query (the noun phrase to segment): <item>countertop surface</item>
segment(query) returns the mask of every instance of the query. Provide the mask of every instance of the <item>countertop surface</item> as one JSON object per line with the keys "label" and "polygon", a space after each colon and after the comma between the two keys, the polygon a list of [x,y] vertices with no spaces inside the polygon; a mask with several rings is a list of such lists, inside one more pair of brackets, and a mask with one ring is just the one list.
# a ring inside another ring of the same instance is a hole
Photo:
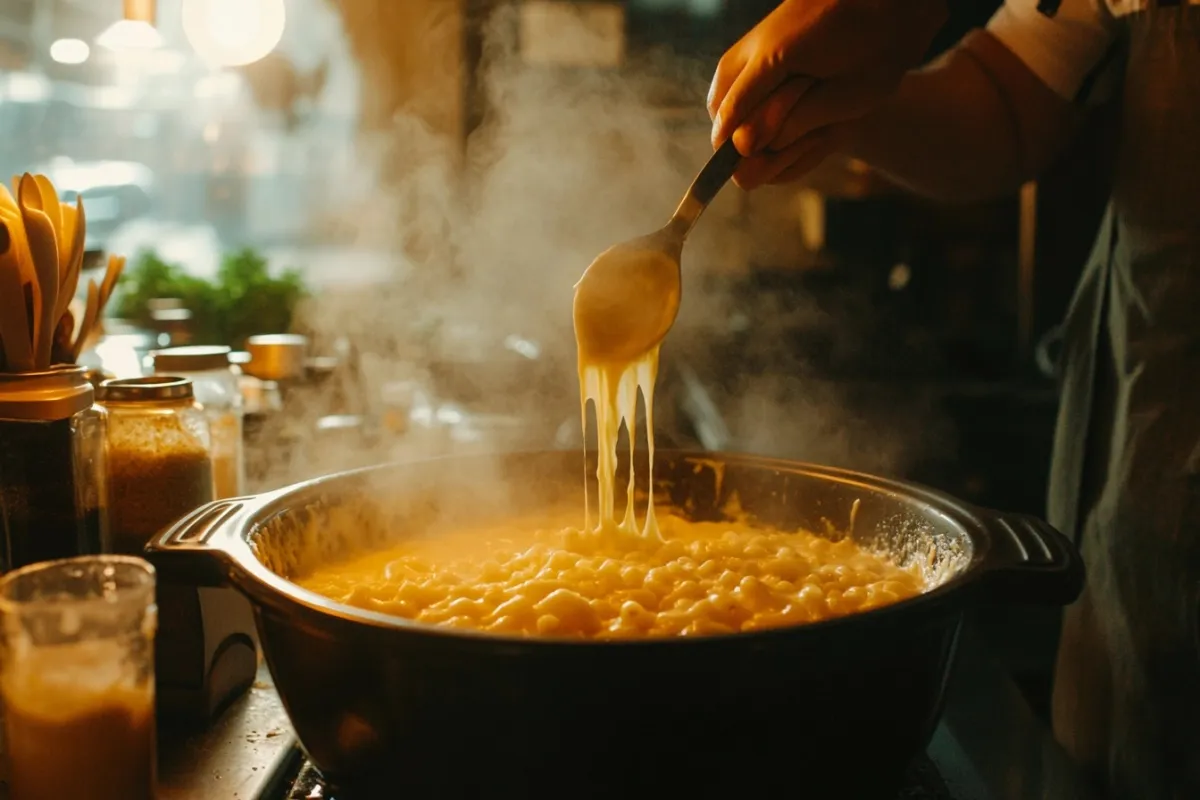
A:
{"label": "countertop surface", "polygon": [[300,757],[287,716],[275,690],[266,665],[260,667],[259,678],[248,692],[233,703],[209,729],[187,732],[160,725],[159,740],[159,800],[252,800],[267,796]]}

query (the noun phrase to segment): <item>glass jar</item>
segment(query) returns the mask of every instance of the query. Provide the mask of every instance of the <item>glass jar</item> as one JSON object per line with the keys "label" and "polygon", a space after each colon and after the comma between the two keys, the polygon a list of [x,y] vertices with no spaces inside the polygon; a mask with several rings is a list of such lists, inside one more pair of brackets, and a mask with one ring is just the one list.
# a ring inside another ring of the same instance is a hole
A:
{"label": "glass jar", "polygon": [[243,429],[244,425],[244,400],[239,386],[240,372],[230,361],[231,348],[212,346],[191,346],[156,351],[152,355],[155,374],[178,376],[192,380],[195,397],[207,414],[210,428],[215,497],[219,500],[246,494],[246,482]]}
{"label": "glass jar", "polygon": [[214,500],[210,431],[207,416],[195,399],[191,380],[173,376],[149,377],[106,381],[100,388],[100,402],[108,412],[109,521],[114,553],[139,554],[148,540],[187,513]]}
{"label": "glass jar", "polygon": [[65,366],[39,372],[0,375],[0,573],[41,561],[108,552],[109,544],[106,512],[105,411],[94,403],[95,393],[83,367]]}
{"label": "glass jar", "polygon": [[89,798],[93,800],[150,800],[156,794],[154,643],[157,624],[154,569],[140,558],[93,556],[44,563],[14,571],[0,581],[0,696],[3,700],[8,796],[12,800],[42,800],[46,798]]}

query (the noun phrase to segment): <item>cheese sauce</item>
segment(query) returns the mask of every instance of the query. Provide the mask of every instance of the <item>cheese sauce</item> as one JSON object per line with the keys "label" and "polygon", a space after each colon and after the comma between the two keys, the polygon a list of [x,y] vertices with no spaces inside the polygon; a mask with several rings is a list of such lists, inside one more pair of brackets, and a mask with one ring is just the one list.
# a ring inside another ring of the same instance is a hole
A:
{"label": "cheese sauce", "polygon": [[[641,394],[645,411],[649,472],[646,486],[653,486],[654,441],[653,404],[659,357],[659,343],[647,349],[636,349],[647,331],[660,330],[671,321],[664,318],[665,309],[629,302],[630,296],[662,297],[670,288],[664,281],[677,268],[661,254],[643,252],[632,258],[614,248],[601,254],[575,287],[573,323],[576,338],[585,464],[589,401],[594,409],[597,426],[597,511],[594,525],[585,477],[585,530],[606,533],[622,532],[656,540],[662,538],[655,515],[652,491],[640,528],[634,506],[637,399]],[[629,439],[629,481],[624,513],[618,518],[615,499],[618,439],[623,424]],[[589,276],[596,264],[603,260],[608,268],[602,280]],[[591,280],[586,292],[583,284]]]}
{"label": "cheese sauce", "polygon": [[[655,347],[652,351],[636,361],[624,364],[589,363],[581,345],[580,350],[579,374],[583,436],[586,444],[589,400],[594,407],[597,425],[597,481],[598,489],[596,526],[592,526],[587,481],[584,487],[585,513],[585,529],[606,532],[639,533],[634,505],[635,487],[634,445],[636,439],[637,397],[641,393],[645,408],[649,464],[648,485],[652,486],[654,454],[653,409],[654,386],[657,374],[659,349]],[[626,428],[629,441],[629,476],[625,509],[621,520],[617,520],[615,498],[618,438],[622,424]],[[654,511],[653,495],[650,494],[640,535],[657,539],[660,535]]]}

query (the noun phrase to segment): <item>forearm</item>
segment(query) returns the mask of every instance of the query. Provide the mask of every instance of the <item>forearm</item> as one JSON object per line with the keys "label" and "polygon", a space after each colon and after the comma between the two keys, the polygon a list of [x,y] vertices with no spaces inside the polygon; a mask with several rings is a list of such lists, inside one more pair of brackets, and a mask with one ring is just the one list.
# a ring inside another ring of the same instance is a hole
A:
{"label": "forearm", "polygon": [[985,199],[1010,192],[1048,166],[1070,139],[1079,124],[1079,112],[1042,83],[1015,55],[987,33],[978,30],[931,66],[907,75],[896,93],[879,108],[849,128],[846,151],[914,192],[938,199],[956,201]]}

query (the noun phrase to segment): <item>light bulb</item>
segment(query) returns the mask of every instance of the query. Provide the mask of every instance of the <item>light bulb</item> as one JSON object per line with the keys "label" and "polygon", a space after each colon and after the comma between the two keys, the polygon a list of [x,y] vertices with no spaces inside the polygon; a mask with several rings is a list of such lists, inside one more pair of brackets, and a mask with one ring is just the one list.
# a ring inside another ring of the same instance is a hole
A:
{"label": "light bulb", "polygon": [[90,55],[90,47],[84,40],[71,38],[65,38],[54,41],[49,48],[50,57],[57,63],[69,65],[75,65],[82,64],[87,61]]}
{"label": "light bulb", "polygon": [[286,12],[284,0],[183,0],[182,21],[185,35],[200,57],[213,66],[241,66],[261,60],[275,48],[281,40],[286,25]]}

